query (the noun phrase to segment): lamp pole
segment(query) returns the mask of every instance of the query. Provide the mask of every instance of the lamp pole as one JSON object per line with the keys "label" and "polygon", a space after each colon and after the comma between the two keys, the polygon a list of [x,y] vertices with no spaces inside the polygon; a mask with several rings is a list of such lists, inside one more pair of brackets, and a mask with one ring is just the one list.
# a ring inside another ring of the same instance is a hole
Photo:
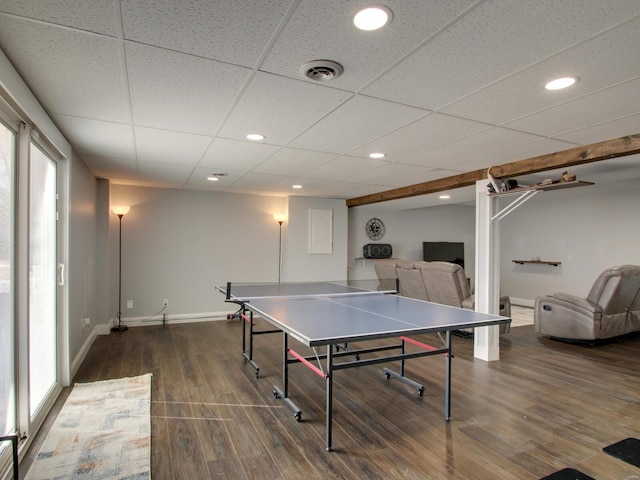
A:
{"label": "lamp pole", "polygon": [[118,303],[117,324],[110,329],[114,332],[119,332],[128,330],[128,327],[122,323],[121,319],[122,315],[121,310],[122,284],[122,217],[128,212],[130,207],[113,207],[112,211],[117,214],[119,221],[119,247],[118,292]]}
{"label": "lamp pole", "polygon": [[279,248],[278,275],[278,282],[280,285],[281,281],[281,268],[282,246],[282,225],[283,221],[279,219],[278,224],[279,222]]}
{"label": "lamp pole", "polygon": [[281,277],[282,255],[282,224],[286,218],[286,214],[274,214],[274,218],[279,225],[279,244],[278,267],[278,284],[282,283],[281,282]]}

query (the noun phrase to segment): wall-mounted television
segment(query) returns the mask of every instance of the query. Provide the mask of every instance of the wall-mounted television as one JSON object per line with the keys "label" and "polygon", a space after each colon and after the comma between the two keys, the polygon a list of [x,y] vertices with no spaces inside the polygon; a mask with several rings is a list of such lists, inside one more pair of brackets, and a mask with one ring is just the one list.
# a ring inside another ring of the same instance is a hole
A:
{"label": "wall-mounted television", "polygon": [[443,261],[457,264],[464,268],[464,242],[423,242],[423,261]]}

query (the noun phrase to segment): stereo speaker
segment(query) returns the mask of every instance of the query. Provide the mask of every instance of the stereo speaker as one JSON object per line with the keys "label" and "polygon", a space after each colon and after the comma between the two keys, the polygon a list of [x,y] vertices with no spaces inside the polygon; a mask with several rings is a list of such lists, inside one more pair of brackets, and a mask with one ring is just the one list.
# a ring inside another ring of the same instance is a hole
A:
{"label": "stereo speaker", "polygon": [[382,259],[391,258],[392,254],[392,246],[389,244],[383,244],[380,243],[376,244],[367,244],[363,246],[363,254],[364,258],[377,259]]}

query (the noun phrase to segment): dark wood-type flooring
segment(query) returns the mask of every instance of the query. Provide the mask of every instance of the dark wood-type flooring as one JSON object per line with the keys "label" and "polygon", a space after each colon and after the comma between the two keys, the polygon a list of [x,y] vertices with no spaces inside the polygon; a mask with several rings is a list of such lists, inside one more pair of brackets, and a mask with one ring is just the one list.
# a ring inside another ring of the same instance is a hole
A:
{"label": "dark wood-type flooring", "polygon": [[[281,334],[258,336],[255,358],[262,370],[258,379],[250,366],[241,361],[241,324],[237,320],[138,328],[97,338],[73,381],[83,382],[152,373],[152,479],[181,479],[378,479],[537,479],[569,466],[598,479],[639,479],[640,469],[605,454],[601,448],[628,437],[640,437],[640,338],[594,347],[571,345],[536,336],[532,326],[517,327],[501,337],[501,360],[487,363],[473,358],[473,340],[454,337],[452,421],[444,421],[444,357],[438,356],[408,361],[407,375],[423,382],[427,390],[421,398],[414,389],[395,379],[387,380],[377,365],[335,372],[333,452],[325,452],[324,382],[301,365],[291,366],[290,396],[302,410],[303,420],[297,423],[289,409],[272,395],[272,384],[280,384],[281,358]],[[20,467],[24,476],[47,431],[70,391],[66,388]],[[418,338],[434,345],[439,341],[433,334]],[[300,345],[291,339],[292,348]]]}

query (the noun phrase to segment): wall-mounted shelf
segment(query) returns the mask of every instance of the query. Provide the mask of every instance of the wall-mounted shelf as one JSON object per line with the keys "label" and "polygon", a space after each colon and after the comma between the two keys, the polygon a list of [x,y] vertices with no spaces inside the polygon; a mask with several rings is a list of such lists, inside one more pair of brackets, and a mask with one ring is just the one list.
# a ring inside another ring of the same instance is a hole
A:
{"label": "wall-mounted shelf", "polygon": [[541,264],[546,265],[557,266],[561,264],[561,262],[559,261],[554,261],[534,260],[512,260],[513,263],[522,264]]}
{"label": "wall-mounted shelf", "polygon": [[575,180],[577,181],[556,183],[545,185],[537,185],[525,187],[519,187],[503,192],[490,193],[489,196],[497,202],[500,197],[507,197],[511,196],[516,197],[511,203],[496,213],[491,217],[491,221],[500,220],[531,198],[542,191],[558,190],[568,188],[592,185],[594,183]]}
{"label": "wall-mounted shelf", "polygon": [[528,191],[544,191],[559,190],[569,188],[593,185],[593,183],[584,181],[575,180],[570,182],[555,183],[544,185],[538,185],[517,187],[513,189],[504,192],[490,193],[490,196],[501,196],[518,195]]}

